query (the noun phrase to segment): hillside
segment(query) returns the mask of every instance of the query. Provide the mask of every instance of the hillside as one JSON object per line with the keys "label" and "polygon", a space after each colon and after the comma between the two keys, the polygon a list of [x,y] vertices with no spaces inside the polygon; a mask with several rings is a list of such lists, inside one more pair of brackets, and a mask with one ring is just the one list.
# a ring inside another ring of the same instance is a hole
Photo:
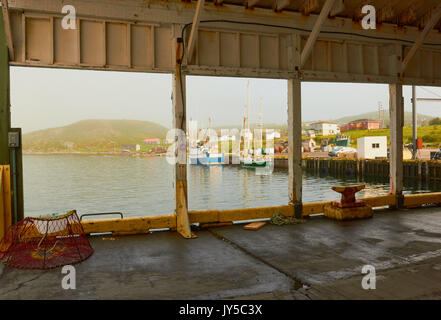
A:
{"label": "hillside", "polygon": [[[378,120],[379,119],[379,115],[377,111],[373,111],[375,112],[371,112],[350,116],[344,117],[337,119],[331,120],[339,124],[345,124],[351,121],[362,119]],[[418,124],[424,123],[426,126],[428,123],[433,117],[421,114],[418,114]],[[412,112],[405,112],[404,116],[405,120],[405,125],[411,125],[412,121]],[[389,116],[389,111],[385,109],[384,113],[385,119],[385,124],[388,125],[390,121]]]}
{"label": "hillside", "polygon": [[[378,111],[372,111],[374,112],[369,112],[340,118],[336,119],[321,119],[327,121],[331,121],[336,123],[340,125],[346,124],[352,121],[361,119],[378,120]],[[275,124],[265,123],[263,128],[268,128],[285,131],[287,130],[287,123]],[[427,126],[430,120],[434,118],[434,117],[422,114],[418,114],[418,125],[421,126],[422,125]],[[404,114],[405,126],[412,126],[412,112],[405,112]],[[219,126],[214,129],[219,130],[222,128],[228,129],[233,128],[242,128],[242,125],[233,125],[229,126]],[[385,109],[384,113],[385,119],[385,125],[388,126],[390,121],[389,116],[389,111]],[[322,121],[318,119],[314,121],[307,121],[303,122],[303,125],[315,122]],[[258,127],[258,124],[251,123],[250,127],[253,128]]]}
{"label": "hillside", "polygon": [[83,120],[63,127],[53,128],[28,133],[23,135],[23,148],[25,152],[98,152],[119,150],[121,145],[128,144],[138,144],[142,145],[144,139],[149,138],[159,138],[164,139],[168,129],[155,123],[147,121],[131,120]]}

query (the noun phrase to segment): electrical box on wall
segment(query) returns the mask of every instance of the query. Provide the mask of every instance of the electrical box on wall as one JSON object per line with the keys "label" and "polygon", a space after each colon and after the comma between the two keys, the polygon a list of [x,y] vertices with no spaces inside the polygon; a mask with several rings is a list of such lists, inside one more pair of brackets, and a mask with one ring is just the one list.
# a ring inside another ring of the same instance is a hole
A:
{"label": "electrical box on wall", "polygon": [[19,148],[20,146],[20,137],[19,132],[9,132],[8,135],[8,144],[10,148]]}

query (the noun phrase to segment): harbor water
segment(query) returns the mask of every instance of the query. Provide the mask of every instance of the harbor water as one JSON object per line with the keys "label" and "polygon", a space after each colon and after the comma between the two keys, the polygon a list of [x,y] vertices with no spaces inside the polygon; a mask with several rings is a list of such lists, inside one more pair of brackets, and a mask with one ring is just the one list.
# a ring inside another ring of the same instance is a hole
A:
{"label": "harbor water", "polygon": [[[79,214],[107,212],[122,212],[125,217],[170,214],[174,211],[174,166],[168,164],[164,157],[105,156],[100,155],[23,155],[24,179],[25,216],[33,216],[76,209]],[[269,175],[256,175],[253,169],[244,169],[239,166],[214,166],[208,167],[191,164],[188,168],[188,180],[189,210],[228,209],[284,205],[288,203],[288,173],[286,169],[275,170]],[[312,202],[338,199],[340,195],[330,189],[333,185],[344,185],[361,183],[354,178],[319,176],[303,172],[303,202]],[[359,197],[387,194],[390,182],[383,180],[365,180],[366,189],[358,193]],[[441,182],[426,184],[422,182],[405,181],[405,193],[441,191]]]}

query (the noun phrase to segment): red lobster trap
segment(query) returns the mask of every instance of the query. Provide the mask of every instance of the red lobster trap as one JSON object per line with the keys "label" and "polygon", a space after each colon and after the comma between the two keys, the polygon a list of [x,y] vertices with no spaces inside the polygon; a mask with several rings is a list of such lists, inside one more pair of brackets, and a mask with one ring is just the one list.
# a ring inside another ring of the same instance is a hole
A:
{"label": "red lobster trap", "polygon": [[40,218],[28,217],[14,225],[9,229],[4,238],[0,244],[0,260],[5,264],[11,267],[23,269],[48,269],[70,264],[74,264],[82,261],[88,258],[94,251],[90,244],[75,210],[62,215]]}

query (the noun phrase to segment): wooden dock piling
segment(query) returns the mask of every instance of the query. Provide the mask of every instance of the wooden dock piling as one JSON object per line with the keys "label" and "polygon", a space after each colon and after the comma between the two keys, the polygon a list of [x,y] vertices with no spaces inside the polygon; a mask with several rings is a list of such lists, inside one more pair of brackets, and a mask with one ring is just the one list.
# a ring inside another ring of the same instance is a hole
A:
{"label": "wooden dock piling", "polygon": [[[306,158],[301,162],[304,169],[315,174],[330,174],[340,176],[353,176],[360,179],[369,178],[389,178],[389,161],[386,159],[376,160],[358,159],[320,158]],[[405,179],[415,179],[421,182],[429,183],[431,181],[437,181],[441,180],[441,161],[426,161],[404,160],[403,163],[403,174]]]}

